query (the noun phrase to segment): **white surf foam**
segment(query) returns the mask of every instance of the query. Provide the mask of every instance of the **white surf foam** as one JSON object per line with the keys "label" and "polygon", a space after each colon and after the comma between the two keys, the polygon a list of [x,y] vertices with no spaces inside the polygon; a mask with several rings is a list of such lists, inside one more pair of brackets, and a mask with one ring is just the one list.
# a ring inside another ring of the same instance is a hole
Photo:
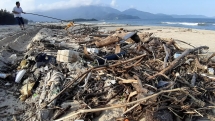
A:
{"label": "white surf foam", "polygon": [[201,25],[199,26],[203,25],[202,26],[206,24],[204,23],[196,23],[182,22],[162,22],[162,24],[166,24],[175,25],[180,25],[193,26],[198,26]]}
{"label": "white surf foam", "polygon": [[179,24],[176,22],[160,22],[163,24]]}
{"label": "white surf foam", "polygon": [[105,25],[109,23],[106,22],[100,22],[98,23],[97,24]]}

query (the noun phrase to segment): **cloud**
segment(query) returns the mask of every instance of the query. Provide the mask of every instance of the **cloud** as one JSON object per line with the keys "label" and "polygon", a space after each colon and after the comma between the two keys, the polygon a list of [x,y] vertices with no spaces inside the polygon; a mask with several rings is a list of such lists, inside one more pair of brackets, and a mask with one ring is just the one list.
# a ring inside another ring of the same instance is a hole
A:
{"label": "cloud", "polygon": [[89,5],[97,4],[101,1],[99,0],[71,0],[67,1],[63,0],[62,1],[56,2],[49,4],[39,4],[37,7],[37,9],[41,10],[45,10],[58,9],[62,9],[71,7],[75,7]]}
{"label": "cloud", "polygon": [[0,0],[0,9],[5,9],[9,11],[13,11],[12,10],[15,5],[15,2],[12,0]]}
{"label": "cloud", "polygon": [[[37,0],[21,0],[19,1],[21,6],[24,12],[25,11],[31,11],[36,9],[35,1]],[[14,5],[15,7],[15,2]]]}
{"label": "cloud", "polygon": [[134,5],[130,5],[129,9],[130,8],[135,8],[135,6]]}
{"label": "cloud", "polygon": [[[43,10],[61,9],[63,9],[73,7],[88,5],[92,5],[99,4],[100,2],[100,0],[65,0],[55,1],[37,0],[19,0],[22,8],[23,8],[24,11]],[[15,7],[15,1],[13,0],[0,0],[0,9],[5,9],[9,11],[12,11],[13,7]]]}
{"label": "cloud", "polygon": [[116,0],[112,0],[110,4],[112,7],[116,7]]}

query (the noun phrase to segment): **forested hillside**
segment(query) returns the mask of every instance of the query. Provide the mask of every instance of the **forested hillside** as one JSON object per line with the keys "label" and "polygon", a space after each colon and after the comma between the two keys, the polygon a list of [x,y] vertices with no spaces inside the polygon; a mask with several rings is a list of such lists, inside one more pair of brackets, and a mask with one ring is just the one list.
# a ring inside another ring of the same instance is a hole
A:
{"label": "forested hillside", "polygon": [[[0,12],[0,25],[12,25],[17,24],[17,23],[16,19],[15,19],[13,14],[5,10],[1,9]],[[28,23],[28,20],[24,19],[24,22],[27,23]]]}

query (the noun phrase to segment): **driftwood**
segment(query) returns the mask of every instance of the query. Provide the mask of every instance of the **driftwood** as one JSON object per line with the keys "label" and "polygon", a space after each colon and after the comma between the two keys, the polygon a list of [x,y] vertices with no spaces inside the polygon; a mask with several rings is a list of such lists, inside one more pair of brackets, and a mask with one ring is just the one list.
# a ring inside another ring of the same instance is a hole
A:
{"label": "driftwood", "polygon": [[117,54],[121,52],[120,44],[117,44],[115,48],[115,54]]}
{"label": "driftwood", "polygon": [[206,46],[202,46],[194,49],[188,49],[184,51],[181,55],[172,62],[171,63],[168,67],[164,69],[160,72],[156,74],[153,76],[148,77],[147,80],[150,80],[154,78],[159,75],[164,74],[165,75],[166,74],[176,66],[177,66],[177,65],[180,61],[182,59],[190,53],[194,52],[201,49],[210,49]]}
{"label": "driftwood", "polygon": [[101,47],[109,45],[120,41],[121,39],[119,37],[115,36],[110,36],[108,37],[103,40],[98,42],[97,40],[95,43],[97,47]]}
{"label": "driftwood", "polygon": [[[42,120],[42,118],[34,114],[45,113],[51,111],[55,111],[55,116],[51,112],[48,120],[62,120],[70,118],[88,120],[94,120],[102,111],[102,115],[106,115],[103,111],[118,108],[123,112],[115,117],[122,117],[122,120],[141,120],[144,116],[147,121],[172,120],[179,118],[182,120],[191,117],[196,120],[201,116],[212,119],[212,108],[208,108],[213,105],[215,100],[214,95],[215,89],[214,82],[215,78],[212,74],[215,67],[215,63],[210,59],[215,55],[205,59],[205,52],[199,50],[209,48],[205,46],[186,50],[178,45],[177,40],[173,39],[155,37],[151,37],[152,33],[141,33],[136,31],[128,33],[124,29],[117,31],[113,31],[107,34],[113,35],[106,38],[100,38],[105,34],[101,32],[97,32],[92,28],[86,26],[75,32],[74,36],[70,36],[78,45],[77,51],[80,53],[80,60],[74,63],[63,63],[59,62],[50,64],[46,64],[49,70],[55,70],[61,73],[64,78],[60,83],[54,83],[60,78],[56,78],[51,81],[45,78],[50,73],[43,71],[43,67],[36,69],[39,73],[41,69],[41,78],[32,70],[36,80],[40,81],[39,86],[31,90],[36,93],[28,97],[26,103],[32,107],[27,109],[31,114],[25,113],[27,117],[25,120],[27,121],[31,118],[37,120]],[[34,44],[36,48],[35,52],[47,52],[51,49],[56,48],[54,44],[52,48],[44,46],[43,49]],[[96,37],[91,41],[84,41],[88,35],[98,35],[101,37]],[[96,48],[100,51],[98,53],[88,52],[86,47],[92,48]],[[104,65],[98,66],[98,58],[105,60]],[[115,54],[121,51],[126,52],[122,57]],[[115,120],[112,114],[109,120]],[[56,35],[58,30],[55,30],[55,37],[59,37]],[[129,41],[120,41],[122,38]],[[182,41],[180,41],[188,45],[190,44]],[[179,58],[174,56],[180,54]],[[59,40],[64,39],[63,35]],[[57,49],[64,49],[61,46]],[[117,104],[112,104],[114,100]],[[33,54],[28,55],[33,57]],[[28,67],[31,71],[31,66]],[[72,41],[66,41],[67,43]]]}
{"label": "driftwood", "polygon": [[91,34],[88,36],[100,37],[108,37],[110,35],[108,34]]}
{"label": "driftwood", "polygon": [[195,74],[194,72],[191,82],[191,86],[194,87],[195,85],[196,80],[197,76],[196,72]]}
{"label": "driftwood", "polygon": [[51,119],[55,120],[59,118],[61,116],[68,110],[72,107],[70,106],[66,107],[66,108],[61,110],[56,113],[56,115],[53,115],[55,116]]}
{"label": "driftwood", "polygon": [[[175,41],[174,39],[169,39],[171,40],[167,39],[169,40],[165,39],[163,40],[167,41],[167,46],[169,46],[173,45],[177,50],[184,51],[185,49],[180,47]],[[186,43],[187,44],[186,42],[180,41],[181,42]],[[190,44],[188,44],[188,45],[189,45]]]}
{"label": "driftwood", "polygon": [[215,53],[213,53],[209,58],[208,56],[207,63],[208,63],[212,57],[213,58],[215,55]]}
{"label": "driftwood", "polygon": [[167,63],[169,55],[169,53],[165,44],[163,44],[163,45],[166,55],[164,59],[164,63],[163,68],[166,68],[167,67]]}
{"label": "driftwood", "polygon": [[[40,108],[42,109],[46,107],[46,106],[50,104],[50,103],[56,99],[61,95],[63,94],[61,93],[64,93],[67,89],[71,88],[72,84],[73,85],[77,80],[79,84],[85,77],[86,77],[89,72],[94,71],[102,70],[107,68],[111,68],[117,66],[125,64],[132,61],[136,60],[145,56],[147,55],[144,54],[139,56],[138,56],[134,58],[124,61],[121,62],[116,64],[110,65],[106,65],[102,66],[94,67],[88,70],[76,78],[71,82],[67,84],[65,88],[60,91],[62,92],[60,92],[48,102]],[[28,118],[24,120],[28,121],[26,120],[28,120],[37,113],[39,112],[36,112],[32,114],[33,115]]]}
{"label": "driftwood", "polygon": [[168,93],[178,91],[186,91],[186,88],[177,88],[179,89],[168,90],[164,90],[157,93],[141,99],[131,102],[122,104],[114,105],[110,107],[101,108],[93,109],[83,109],[76,111],[78,112],[73,112],[67,116],[64,117],[56,120],[57,121],[65,120],[69,118],[82,113],[95,112],[106,110],[115,109],[113,108],[118,108],[134,104],[145,101],[149,99],[157,96],[163,93]]}
{"label": "driftwood", "polygon": [[185,51],[177,58],[166,68],[160,72],[162,74],[166,74],[167,73],[177,65],[177,63],[187,55],[188,55],[188,54],[201,49],[210,49],[206,46],[202,46],[194,49],[188,49]]}
{"label": "driftwood", "polygon": [[196,60],[196,67],[203,70],[207,70],[209,68],[207,66],[200,64],[199,60],[197,59],[199,58],[194,59]]}

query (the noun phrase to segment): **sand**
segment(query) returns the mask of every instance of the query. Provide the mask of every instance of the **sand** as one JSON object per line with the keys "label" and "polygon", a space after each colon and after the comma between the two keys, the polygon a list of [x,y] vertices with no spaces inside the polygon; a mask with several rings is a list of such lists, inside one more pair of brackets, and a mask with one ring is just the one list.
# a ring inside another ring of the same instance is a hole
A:
{"label": "sand", "polygon": [[[26,51],[27,45],[31,42],[31,38],[38,32],[38,29],[33,27],[28,27],[28,31],[24,31],[19,28],[20,27],[16,25],[12,26],[13,25],[9,26],[0,26],[0,74],[2,69],[3,71],[5,66],[5,62],[9,62],[9,57],[14,54],[16,54],[18,59],[19,58],[23,58],[22,53]],[[13,80],[5,80],[0,78],[1,87],[0,88],[0,121],[4,121],[15,120],[15,117],[21,115],[22,113],[25,109],[27,105],[26,105],[18,99],[19,95],[20,94],[17,94],[19,91],[17,87],[20,85],[16,84],[15,83],[12,87]],[[22,120],[20,119],[16,118],[18,119],[16,120]],[[4,85],[4,84],[8,84],[9,85]]]}
{"label": "sand", "polygon": [[[191,44],[196,47],[205,45],[209,47],[209,51],[211,52],[215,52],[215,31],[207,30],[192,29],[186,28],[170,27],[152,26],[113,26],[108,26],[110,27],[104,26],[106,27],[101,27],[104,28],[106,30],[116,30],[116,29],[121,27],[128,30],[136,30],[144,32],[150,32],[154,33],[152,36],[164,38],[171,38],[181,40]],[[189,46],[181,45],[186,48],[191,47]]]}
{"label": "sand", "polygon": [[20,32],[21,29],[20,28],[18,25],[0,25],[0,40],[4,38],[5,37],[10,36],[16,33]]}
{"label": "sand", "polygon": [[[215,49],[215,31],[207,30],[192,29],[186,28],[172,27],[154,26],[134,26],[116,25],[98,25],[101,26],[103,30],[104,29],[108,31],[111,30],[115,30],[118,28],[122,28],[130,30],[136,30],[144,32],[150,32],[154,33],[153,36],[165,38],[172,38],[184,41],[193,45],[196,47],[205,45],[210,47],[209,51],[214,53]],[[19,27],[20,26],[14,25],[12,26],[0,26],[0,41],[5,37],[13,35],[16,33],[18,33],[21,31]],[[28,27],[29,26],[25,27],[28,28]],[[1,45],[2,47],[2,42]],[[190,46],[185,46],[188,47]]]}

